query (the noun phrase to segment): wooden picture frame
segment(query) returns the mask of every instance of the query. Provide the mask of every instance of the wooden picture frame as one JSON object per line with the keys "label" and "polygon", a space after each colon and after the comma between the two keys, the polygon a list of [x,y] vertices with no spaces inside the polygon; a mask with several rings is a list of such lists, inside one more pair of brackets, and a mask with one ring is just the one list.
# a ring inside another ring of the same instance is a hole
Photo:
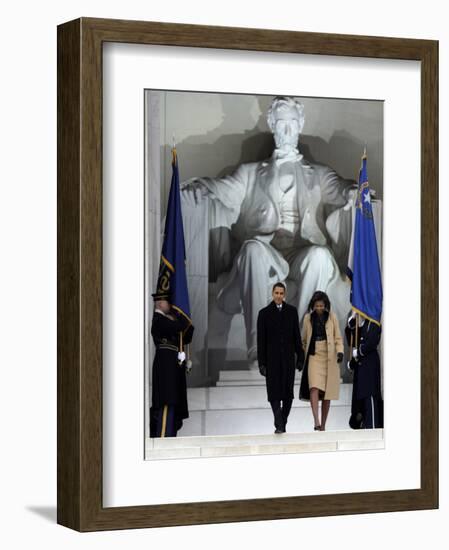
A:
{"label": "wooden picture frame", "polygon": [[[438,506],[438,121],[438,45],[436,41],[311,33],[83,18],[58,26],[58,516],[58,523],[80,531],[152,527],[242,521],[247,521],[410,510],[432,509]],[[106,42],[183,46],[209,48],[409,60],[418,60],[421,67],[421,489],[225,501],[104,508],[102,500],[102,231],[102,46]]]}

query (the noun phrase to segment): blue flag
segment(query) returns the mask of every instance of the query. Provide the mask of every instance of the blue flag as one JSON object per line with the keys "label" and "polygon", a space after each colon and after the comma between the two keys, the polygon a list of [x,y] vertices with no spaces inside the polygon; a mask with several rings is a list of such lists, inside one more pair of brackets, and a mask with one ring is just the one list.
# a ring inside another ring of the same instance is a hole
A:
{"label": "blue flag", "polygon": [[370,191],[367,174],[367,158],[365,152],[362,158],[362,163],[359,176],[358,190],[356,206],[354,236],[347,273],[352,283],[351,288],[351,301],[353,310],[362,316],[380,325],[381,321],[383,295],[382,290],[381,272],[380,268]]}
{"label": "blue flag", "polygon": [[187,282],[185,244],[184,237],[179,180],[179,175],[176,151],[177,150],[173,149],[172,170],[172,176],[166,216],[164,235],[157,286],[157,294],[166,295],[172,306],[175,309],[191,322],[191,317]]}

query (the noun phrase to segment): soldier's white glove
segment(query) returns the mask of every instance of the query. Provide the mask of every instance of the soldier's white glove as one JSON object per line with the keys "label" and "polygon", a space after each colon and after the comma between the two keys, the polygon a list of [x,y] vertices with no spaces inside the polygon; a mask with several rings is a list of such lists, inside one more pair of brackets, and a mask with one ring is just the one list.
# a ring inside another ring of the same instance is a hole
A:
{"label": "soldier's white glove", "polygon": [[352,329],[355,327],[355,323],[354,321],[356,316],[356,312],[354,311],[352,311],[351,314],[348,319],[347,323],[348,327]]}
{"label": "soldier's white glove", "polygon": [[352,352],[352,356],[356,361],[358,358],[358,351],[355,347]]}
{"label": "soldier's white glove", "polygon": [[185,361],[186,355],[184,351],[180,352],[178,352],[178,362],[181,363]]}

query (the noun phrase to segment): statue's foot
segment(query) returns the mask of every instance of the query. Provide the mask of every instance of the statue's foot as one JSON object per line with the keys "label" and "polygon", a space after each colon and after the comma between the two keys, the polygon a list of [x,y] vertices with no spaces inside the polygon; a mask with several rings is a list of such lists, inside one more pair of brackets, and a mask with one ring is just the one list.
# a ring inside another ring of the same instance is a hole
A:
{"label": "statue's foot", "polygon": [[257,359],[252,361],[249,361],[249,370],[254,372],[259,372],[259,368]]}

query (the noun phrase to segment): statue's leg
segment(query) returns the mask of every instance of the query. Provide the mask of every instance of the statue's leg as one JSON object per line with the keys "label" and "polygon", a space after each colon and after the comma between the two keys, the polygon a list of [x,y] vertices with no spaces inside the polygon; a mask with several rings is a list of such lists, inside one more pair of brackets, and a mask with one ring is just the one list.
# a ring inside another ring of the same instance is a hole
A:
{"label": "statue's leg", "polygon": [[308,304],[314,292],[320,290],[327,293],[331,302],[334,311],[340,323],[340,326],[344,326],[347,315],[350,309],[349,295],[350,291],[350,286],[340,271],[332,253],[327,247],[313,245],[301,249],[292,260],[290,266],[290,273],[289,277],[297,281],[299,290],[297,297],[297,301],[298,313],[301,321],[306,312]]}
{"label": "statue's leg", "polygon": [[253,239],[244,242],[235,259],[235,263],[246,330],[246,340],[249,360],[254,362],[257,358],[257,319],[259,311],[268,304],[271,298],[272,285],[276,282],[285,280],[288,274],[289,265],[276,250],[268,244]]}

